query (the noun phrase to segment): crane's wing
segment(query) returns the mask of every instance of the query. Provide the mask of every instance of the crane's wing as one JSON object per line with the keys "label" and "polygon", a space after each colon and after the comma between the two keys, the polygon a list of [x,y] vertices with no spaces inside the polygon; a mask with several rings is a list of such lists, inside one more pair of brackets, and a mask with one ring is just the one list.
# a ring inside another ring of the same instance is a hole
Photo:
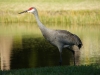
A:
{"label": "crane's wing", "polygon": [[62,42],[66,44],[68,44],[77,45],[80,49],[82,45],[82,43],[80,39],[77,35],[73,34],[68,31],[64,30],[56,30],[59,37],[61,41]]}

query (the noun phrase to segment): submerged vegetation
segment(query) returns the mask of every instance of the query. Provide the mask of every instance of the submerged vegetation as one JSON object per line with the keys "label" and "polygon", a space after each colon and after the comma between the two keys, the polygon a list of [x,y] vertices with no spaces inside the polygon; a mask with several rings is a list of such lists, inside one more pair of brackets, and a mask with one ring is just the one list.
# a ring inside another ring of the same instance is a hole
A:
{"label": "submerged vegetation", "polygon": [[90,65],[92,66],[65,66],[51,67],[38,68],[34,69],[36,68],[30,69],[24,69],[14,70],[4,71],[0,71],[0,74],[3,75],[100,75],[100,66],[95,65],[97,66]]}

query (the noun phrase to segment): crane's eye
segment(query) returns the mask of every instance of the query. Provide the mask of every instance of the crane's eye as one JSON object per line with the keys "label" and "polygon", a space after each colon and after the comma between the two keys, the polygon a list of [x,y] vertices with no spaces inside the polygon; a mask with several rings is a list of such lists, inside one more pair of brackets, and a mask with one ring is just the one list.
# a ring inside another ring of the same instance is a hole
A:
{"label": "crane's eye", "polygon": [[27,10],[30,10],[35,9],[32,7]]}

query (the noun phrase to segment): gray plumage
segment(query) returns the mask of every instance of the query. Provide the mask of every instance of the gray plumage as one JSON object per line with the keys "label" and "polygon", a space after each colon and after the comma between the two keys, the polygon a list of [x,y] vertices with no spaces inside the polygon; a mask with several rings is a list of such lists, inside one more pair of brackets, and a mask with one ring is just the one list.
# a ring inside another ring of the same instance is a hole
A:
{"label": "gray plumage", "polygon": [[[39,27],[45,39],[48,41],[52,44],[56,46],[59,50],[60,54],[60,61],[59,61],[61,65],[62,61],[62,55],[61,57],[62,53],[62,49],[65,48],[66,48],[72,51],[75,56],[75,50],[74,51],[72,47],[74,46],[74,45],[78,47],[80,49],[82,45],[82,43],[80,39],[77,35],[73,34],[68,31],[64,30],[57,30],[49,29],[43,25],[39,19],[38,14],[38,13],[35,7],[32,7],[27,10],[23,12],[19,13],[20,14],[26,12],[32,12],[30,13],[34,14],[35,17]],[[74,55],[74,65],[76,65],[75,57]]]}

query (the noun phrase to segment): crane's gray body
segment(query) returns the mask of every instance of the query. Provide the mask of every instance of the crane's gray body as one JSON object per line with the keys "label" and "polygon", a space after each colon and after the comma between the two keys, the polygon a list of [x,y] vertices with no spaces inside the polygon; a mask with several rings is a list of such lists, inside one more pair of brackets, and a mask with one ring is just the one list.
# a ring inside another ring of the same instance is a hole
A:
{"label": "crane's gray body", "polygon": [[68,31],[64,30],[55,30],[46,28],[40,21],[38,17],[38,13],[36,9],[35,9],[34,13],[32,14],[34,14],[39,27],[42,33],[46,40],[50,42],[52,44],[58,47],[59,51],[62,52],[62,48],[69,47],[75,45],[79,47],[80,49],[82,44],[82,43],[80,39],[77,35],[73,34]]}
{"label": "crane's gray body", "polygon": [[[50,42],[50,43],[54,45],[59,49],[60,55],[60,65],[62,61],[61,53],[62,55],[62,50],[63,48],[67,48],[72,51],[74,55],[76,54],[77,55],[78,55],[77,58],[78,58],[79,55],[76,53],[78,53],[78,52],[82,45],[82,43],[80,39],[77,35],[73,34],[68,31],[64,30],[57,30],[49,29],[43,25],[39,19],[37,10],[35,9],[37,8],[32,7],[34,8],[30,8],[29,10],[24,11],[18,14],[20,14],[26,12],[32,12],[30,13],[34,14],[35,17],[39,27],[45,39]],[[74,57],[74,65],[76,65],[76,63],[75,56]],[[76,50],[75,51],[74,44],[76,46]]]}
{"label": "crane's gray body", "polygon": [[62,52],[62,48],[69,47],[75,45],[79,47],[79,45],[83,44],[82,43],[80,39],[79,39],[77,35],[76,37],[76,35],[64,30],[53,30],[47,29],[47,31],[42,32],[43,36],[52,44],[58,47],[59,51]]}

